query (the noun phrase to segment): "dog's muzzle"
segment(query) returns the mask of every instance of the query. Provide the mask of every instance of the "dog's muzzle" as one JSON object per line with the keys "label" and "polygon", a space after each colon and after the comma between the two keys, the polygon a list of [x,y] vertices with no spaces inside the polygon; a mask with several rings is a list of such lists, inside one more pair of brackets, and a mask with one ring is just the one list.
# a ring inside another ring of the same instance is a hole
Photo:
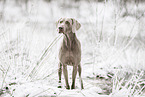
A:
{"label": "dog's muzzle", "polygon": [[59,33],[63,33],[64,31],[63,27],[59,27],[59,29],[58,27]]}

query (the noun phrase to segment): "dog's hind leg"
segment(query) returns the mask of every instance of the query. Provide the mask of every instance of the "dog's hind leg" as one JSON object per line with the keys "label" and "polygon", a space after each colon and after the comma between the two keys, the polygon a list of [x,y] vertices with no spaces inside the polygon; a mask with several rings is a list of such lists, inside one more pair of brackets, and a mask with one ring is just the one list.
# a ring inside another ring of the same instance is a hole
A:
{"label": "dog's hind leg", "polygon": [[62,65],[63,64],[59,63],[58,75],[59,75],[58,88],[61,88],[61,81],[62,69]]}
{"label": "dog's hind leg", "polygon": [[79,63],[78,67],[79,79],[81,85],[81,89],[84,89],[83,84],[83,82],[81,76],[81,65]]}

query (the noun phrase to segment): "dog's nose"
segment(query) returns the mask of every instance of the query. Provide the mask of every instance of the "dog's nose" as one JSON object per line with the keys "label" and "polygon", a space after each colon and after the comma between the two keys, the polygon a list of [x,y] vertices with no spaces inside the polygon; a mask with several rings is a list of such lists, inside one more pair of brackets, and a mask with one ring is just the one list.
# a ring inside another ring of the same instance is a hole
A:
{"label": "dog's nose", "polygon": [[60,30],[64,29],[62,28],[64,27],[59,27]]}

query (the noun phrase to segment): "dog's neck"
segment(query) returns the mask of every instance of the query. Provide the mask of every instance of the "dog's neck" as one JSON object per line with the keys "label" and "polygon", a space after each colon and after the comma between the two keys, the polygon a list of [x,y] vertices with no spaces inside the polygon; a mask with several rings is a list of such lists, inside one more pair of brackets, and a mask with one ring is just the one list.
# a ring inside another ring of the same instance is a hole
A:
{"label": "dog's neck", "polygon": [[64,34],[64,41],[67,48],[70,49],[73,47],[73,44],[75,41],[76,36],[75,33],[71,32],[67,34]]}

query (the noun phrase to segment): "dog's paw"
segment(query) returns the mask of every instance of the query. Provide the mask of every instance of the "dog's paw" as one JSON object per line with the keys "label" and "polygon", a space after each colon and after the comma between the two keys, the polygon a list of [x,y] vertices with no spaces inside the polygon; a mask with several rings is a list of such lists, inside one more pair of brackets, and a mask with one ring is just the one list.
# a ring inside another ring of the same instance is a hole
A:
{"label": "dog's paw", "polygon": [[71,89],[75,89],[75,86],[72,86]]}
{"label": "dog's paw", "polygon": [[71,86],[66,86],[66,90],[67,88],[69,91],[70,87]]}
{"label": "dog's paw", "polygon": [[58,86],[58,88],[62,88],[62,86]]}

